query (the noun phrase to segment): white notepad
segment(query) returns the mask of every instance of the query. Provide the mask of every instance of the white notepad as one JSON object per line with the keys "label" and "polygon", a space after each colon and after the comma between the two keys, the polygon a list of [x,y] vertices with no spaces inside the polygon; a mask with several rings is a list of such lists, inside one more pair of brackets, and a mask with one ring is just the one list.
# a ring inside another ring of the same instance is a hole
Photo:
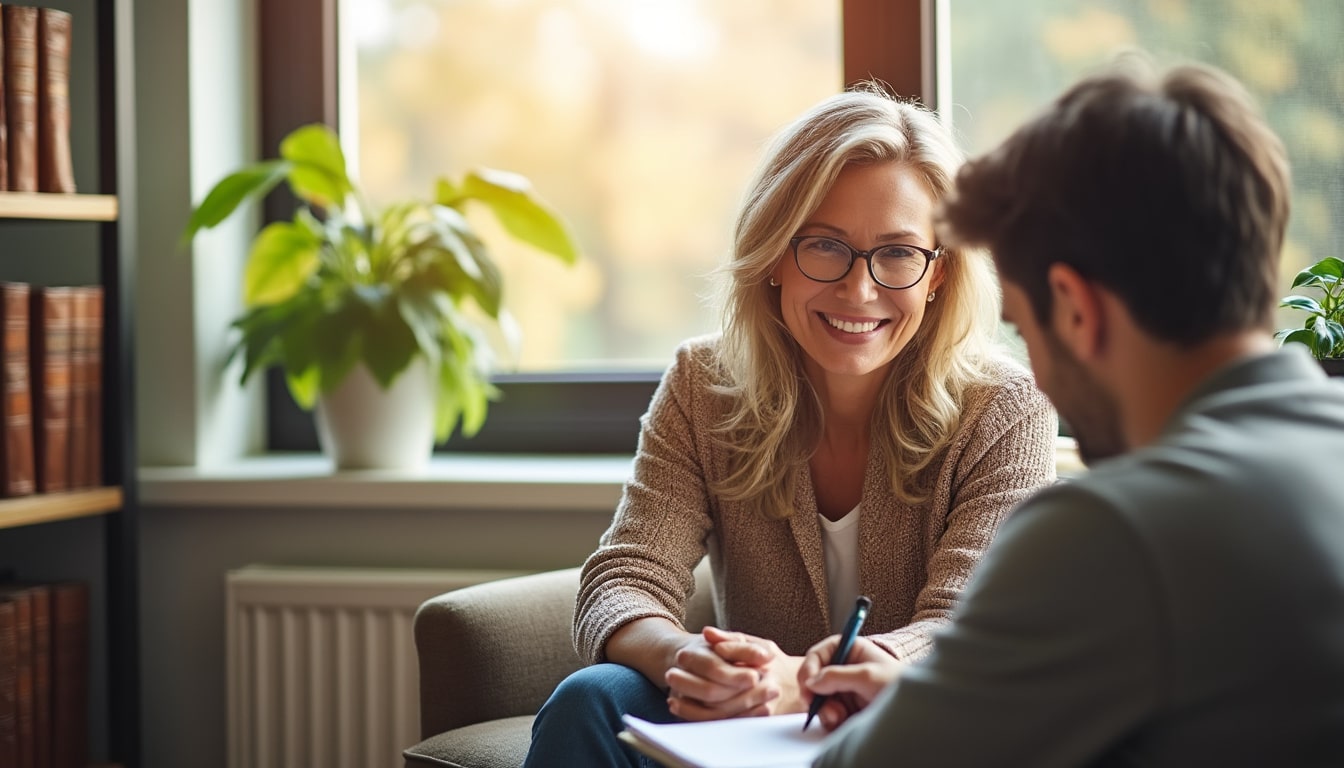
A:
{"label": "white notepad", "polygon": [[769,717],[749,717],[704,722],[657,724],[629,715],[622,716],[627,729],[622,738],[644,753],[668,765],[684,768],[807,768],[820,753],[827,733],[816,721],[805,733],[802,729],[805,713]]}

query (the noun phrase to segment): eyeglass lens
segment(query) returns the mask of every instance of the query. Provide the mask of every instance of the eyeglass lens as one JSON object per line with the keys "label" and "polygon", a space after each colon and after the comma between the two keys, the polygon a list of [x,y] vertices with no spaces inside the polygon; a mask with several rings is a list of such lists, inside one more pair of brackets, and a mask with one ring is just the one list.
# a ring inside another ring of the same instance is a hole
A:
{"label": "eyeglass lens", "polygon": [[[798,238],[795,246],[798,266],[805,276],[818,281],[836,281],[845,275],[851,267],[854,251],[843,242],[831,238],[818,236]],[[928,257],[921,251],[911,246],[893,245],[874,250],[869,257],[871,275],[880,283],[888,287],[905,288],[917,283],[922,277],[928,265]]]}

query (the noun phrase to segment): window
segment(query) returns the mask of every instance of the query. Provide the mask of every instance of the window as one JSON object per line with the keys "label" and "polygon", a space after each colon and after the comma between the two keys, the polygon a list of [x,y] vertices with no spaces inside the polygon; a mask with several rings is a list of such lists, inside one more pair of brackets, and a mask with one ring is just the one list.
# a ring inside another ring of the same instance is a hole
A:
{"label": "window", "polygon": [[777,3],[761,0],[720,3],[683,0],[363,0],[352,4],[343,43],[355,49],[341,61],[354,61],[354,86],[342,88],[342,133],[369,197],[383,202],[427,193],[437,176],[481,165],[521,172],[569,220],[586,253],[573,269],[518,248],[494,247],[505,276],[505,302],[522,328],[521,372],[657,371],[665,367],[680,340],[715,330],[718,318],[706,308],[707,278],[728,251],[735,210],[767,136],[808,106],[841,86],[839,6],[825,3]]}
{"label": "window", "polygon": [[[853,0],[833,4],[670,0],[297,0],[261,5],[263,147],[274,147],[286,130],[313,119],[339,125],[368,194],[381,201],[427,190],[435,177],[483,165],[521,172],[569,219],[586,251],[586,262],[571,271],[528,253],[498,252],[506,270],[506,302],[523,327],[524,348],[517,372],[497,377],[505,398],[492,407],[483,431],[469,442],[449,440],[448,450],[630,452],[654,385],[679,340],[714,329],[718,318],[704,301],[712,285],[706,278],[731,247],[732,217],[766,138],[805,107],[854,80],[877,75],[901,94],[920,93],[921,1]],[[292,404],[277,373],[268,386],[270,448],[310,449],[316,445],[312,421]],[[353,32],[338,46],[336,28]]]}
{"label": "window", "polygon": [[[1288,149],[1294,174],[1293,208],[1281,271],[1284,295],[1298,270],[1326,255],[1344,253],[1344,117],[1344,56],[1340,55],[1339,39],[1344,38],[1344,5],[1326,0],[1289,0],[1271,3],[1212,3],[1172,0],[1137,3],[1120,0],[1054,0],[1048,3],[1007,4],[993,0],[952,0],[949,10],[950,72],[943,73],[951,100],[950,114],[961,140],[972,154],[991,148],[1078,77],[1106,62],[1118,49],[1140,47],[1165,64],[1189,59],[1218,66],[1242,81],[1250,89]],[[1285,326],[1299,321],[1284,319]]]}

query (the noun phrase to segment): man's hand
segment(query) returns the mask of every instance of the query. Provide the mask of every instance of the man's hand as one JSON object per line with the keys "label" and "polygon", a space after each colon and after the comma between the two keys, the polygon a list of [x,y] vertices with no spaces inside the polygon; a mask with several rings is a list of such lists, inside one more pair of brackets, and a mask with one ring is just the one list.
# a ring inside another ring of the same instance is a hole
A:
{"label": "man's hand", "polygon": [[828,695],[817,716],[827,730],[834,730],[850,716],[865,707],[899,676],[904,664],[866,638],[857,638],[844,665],[827,666],[841,640],[837,634],[818,643],[808,650],[798,671],[798,684],[807,705],[815,695]]}
{"label": "man's hand", "polygon": [[727,632],[714,627],[706,627],[696,640],[683,647],[676,655],[675,663],[667,672],[666,679],[669,689],[669,706],[672,713],[686,720],[708,720],[747,716],[758,716],[802,710],[803,704],[797,685],[800,658],[785,655],[774,642],[742,633]]}

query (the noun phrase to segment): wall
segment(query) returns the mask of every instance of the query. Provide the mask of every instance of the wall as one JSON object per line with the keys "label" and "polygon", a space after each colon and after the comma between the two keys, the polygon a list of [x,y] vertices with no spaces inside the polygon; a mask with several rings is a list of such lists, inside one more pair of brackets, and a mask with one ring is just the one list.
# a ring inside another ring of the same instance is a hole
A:
{"label": "wall", "polygon": [[570,512],[447,511],[441,508],[378,510],[193,508],[150,508],[142,510],[142,629],[146,768],[221,768],[225,766],[224,573],[248,563],[539,570],[578,564],[591,550],[610,517],[610,509]]}
{"label": "wall", "polygon": [[[246,218],[183,249],[178,241],[192,205],[224,172],[259,156],[255,146],[253,4],[250,0],[137,0],[135,7],[136,173],[138,182],[137,371],[137,423],[141,466],[222,467],[257,446],[258,407],[253,393],[240,391],[221,369],[228,320],[235,312],[249,223]],[[143,743],[145,768],[225,766],[224,573],[251,563],[541,570],[578,564],[591,550],[610,517],[611,504],[560,512],[552,499],[544,511],[479,511],[453,509],[450,486],[444,485],[444,503],[370,509],[238,506],[223,493],[217,503],[151,504],[142,507],[140,545]]]}

